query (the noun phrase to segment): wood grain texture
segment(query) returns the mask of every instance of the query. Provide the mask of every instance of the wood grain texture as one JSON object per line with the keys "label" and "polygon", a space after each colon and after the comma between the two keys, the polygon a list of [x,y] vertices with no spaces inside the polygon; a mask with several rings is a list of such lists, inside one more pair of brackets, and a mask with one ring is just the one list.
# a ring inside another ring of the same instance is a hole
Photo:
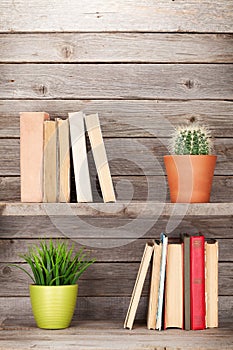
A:
{"label": "wood grain texture", "polygon": [[[107,248],[117,247],[131,243],[136,239],[143,237],[150,239],[160,238],[160,233],[165,231],[168,222],[168,218],[164,217],[149,219],[141,219],[136,221],[137,229],[132,231],[126,226],[135,219],[124,218],[82,217],[83,222],[77,217],[66,216],[60,217],[36,216],[1,216],[0,236],[4,239],[11,239],[54,238],[68,238],[85,246],[97,248],[106,246],[106,241],[108,244]],[[233,238],[232,225],[232,214],[229,216],[219,216],[217,215],[209,217],[204,215],[200,216],[186,216],[181,220],[175,216],[173,217],[174,223],[174,229],[169,233],[169,237],[179,237],[181,232],[195,233],[202,232],[207,238]],[[121,234],[116,235],[111,229],[120,227],[123,228]]]}
{"label": "wood grain texture", "polygon": [[[90,332],[89,322],[92,320],[117,321],[121,322],[123,329],[123,323],[128,307],[130,299],[130,296],[120,297],[116,296],[112,297],[83,297],[79,296],[77,300],[76,310],[74,316],[74,321],[79,321],[83,320],[88,321],[86,324]],[[30,325],[32,318],[31,306],[29,297],[1,297],[0,299],[1,307],[1,322],[3,327],[9,325],[19,325],[23,324]],[[232,330],[233,304],[233,299],[229,296],[219,296],[219,326],[221,327],[225,324],[228,324]],[[151,332],[146,329],[146,322],[145,324],[148,301],[147,296],[142,296],[136,315],[136,321],[144,322],[147,333],[151,335]],[[220,336],[225,334],[221,328],[217,330],[220,332]],[[182,335],[191,334],[194,332],[182,332]],[[22,310],[24,310],[24,321],[22,321]],[[23,323],[18,323],[20,319]],[[197,339],[196,335],[195,331],[195,339]],[[155,336],[158,336],[157,331]],[[132,330],[131,333],[133,335]]]}
{"label": "wood grain texture", "polygon": [[13,104],[11,100],[0,100],[0,113],[1,117],[0,130],[0,137],[19,137],[19,111],[36,111],[40,110],[48,112],[51,118],[67,118],[69,112],[76,110],[83,110],[85,114],[99,113],[102,132],[104,137],[109,137],[113,138],[118,137],[167,137],[172,131],[174,126],[185,123],[190,123],[190,120],[195,120],[202,124],[207,124],[215,137],[232,137],[233,133],[233,101],[197,101],[193,100],[181,101],[169,101],[157,100],[153,101],[147,100],[119,100],[117,101],[109,100],[14,100]]}
{"label": "wood grain texture", "polygon": [[233,65],[229,64],[225,65],[217,64],[201,64],[197,65],[193,64],[171,64],[167,65],[161,64],[94,64],[55,64],[51,65],[47,64],[23,64],[19,66],[16,64],[2,64],[0,68],[2,73],[0,84],[0,98],[5,99],[31,98],[38,99],[49,99],[53,98],[60,99],[78,98],[87,99],[91,98],[114,99],[159,99],[233,99],[232,83],[233,77]]}
{"label": "wood grain texture", "polygon": [[73,327],[72,332],[72,338],[66,331],[55,336],[53,332],[38,333],[34,327],[21,330],[4,331],[2,343],[5,349],[14,350],[27,350],[34,346],[41,350],[46,349],[49,341],[51,350],[65,348],[69,350],[75,349],[86,350],[94,349],[99,350],[120,350],[126,347],[129,350],[160,350],[169,349],[176,350],[191,349],[190,344],[193,344],[192,349],[196,349],[200,348],[213,350],[230,346],[232,340],[231,331],[225,328],[221,338],[219,332],[215,331],[205,333],[197,332],[196,337],[188,335],[184,336],[181,331],[173,331],[169,330],[166,334],[151,333],[145,332],[144,326],[138,326],[132,336],[132,331],[125,331],[121,329],[121,324],[118,324],[118,329],[112,329],[112,324],[103,323],[90,325],[95,336],[89,337],[90,331],[85,323],[84,330],[81,323]]}
{"label": "wood grain texture", "polygon": [[[97,332],[101,332],[101,330],[105,329],[109,329],[110,332],[116,332],[122,328],[122,323],[119,321],[111,321],[99,320],[99,322],[95,322],[94,320],[89,320],[87,323],[83,320],[79,321],[76,319],[71,321],[71,327],[61,330],[56,330],[58,335],[60,331],[64,334],[75,334],[75,329],[73,328],[79,327],[80,334],[83,333],[85,334],[86,330],[94,327]],[[41,330],[35,327],[35,322],[33,318],[32,314],[28,315],[27,314],[27,318],[23,318],[18,315],[18,317],[14,319],[5,319],[2,323],[0,327],[2,334],[13,331],[22,331],[22,333],[25,331],[33,331],[35,335],[37,333],[41,332]],[[181,330],[175,329],[173,330],[165,330],[161,333],[155,332],[153,330],[149,331],[145,326],[145,320],[138,320],[134,325],[134,331],[137,330],[135,333],[141,328],[141,334],[145,333],[153,335],[155,333],[161,337],[166,335],[167,332],[168,337],[173,335],[177,332],[181,332],[184,337],[185,333]],[[232,331],[232,325],[224,323],[225,324],[221,324],[221,328],[209,329],[199,333],[204,333],[214,336],[218,334],[223,336],[225,336]],[[132,335],[132,331],[126,329],[124,332],[130,332]],[[199,332],[195,332],[195,338],[198,333]],[[43,330],[43,334],[47,330]],[[142,300],[146,298],[143,297]],[[187,335],[191,333],[190,331]],[[54,333],[53,331],[50,333]]]}
{"label": "wood grain texture", "polygon": [[[131,297],[121,297],[117,296],[113,297],[84,297],[78,296],[76,310],[74,316],[74,320],[105,320],[109,318],[109,317],[113,320],[117,320],[122,322],[122,328],[123,326],[123,320],[125,316],[128,306]],[[0,297],[0,301],[2,306],[1,311],[1,316],[0,320],[3,325],[8,323],[11,319],[15,320],[19,319],[20,310],[24,310],[24,314],[25,318],[32,316],[31,306],[29,297]],[[147,297],[143,296],[138,308],[137,319],[142,321],[146,315]]]}
{"label": "wood grain texture", "polygon": [[[78,280],[79,290],[79,296],[126,296],[124,295],[130,296],[133,288],[139,266],[139,263],[96,263],[86,271],[84,275]],[[14,267],[8,266],[5,263],[0,265],[0,275],[1,287],[0,296],[28,296],[28,287],[31,281],[27,275]],[[148,295],[149,285],[149,273],[144,288],[144,295]],[[228,284],[228,286],[224,292],[227,296],[232,291]],[[22,266],[29,271],[28,267],[24,263]],[[226,283],[226,278],[222,281]],[[219,292],[221,296],[221,288]],[[220,286],[222,284],[220,279]],[[118,283],[120,279],[121,283]]]}
{"label": "wood grain texture", "polygon": [[[113,179],[114,188],[117,189],[117,196],[118,200],[128,200],[130,199],[138,201],[146,201],[148,197],[148,181],[151,185],[150,190],[150,197],[151,197],[160,202],[166,201],[170,201],[167,185],[166,178],[162,176],[150,176],[146,177],[142,176],[114,176]],[[214,175],[211,197],[211,202],[231,202],[233,197],[233,178],[230,176],[220,176]],[[0,177],[0,201],[20,202],[20,177]],[[72,187],[74,184],[72,179],[72,181]]]}
{"label": "wood grain texture", "polygon": [[[1,229],[0,234],[3,239],[30,239],[35,238],[66,238],[71,239],[72,243],[77,242],[87,247],[107,249],[121,247],[132,243],[137,239],[143,237],[150,239],[160,238],[160,232],[165,232],[168,221],[167,217],[163,217],[152,219],[140,219],[135,222],[134,219],[120,218],[95,218],[91,217],[87,218],[82,218],[83,222],[77,217],[66,217],[28,216],[21,217],[9,216],[2,216],[1,221]],[[233,239],[232,228],[232,215],[228,217],[224,216],[214,216],[208,217],[202,216],[185,216],[181,221],[178,217],[173,217],[173,230],[169,232],[169,237],[179,237],[180,233],[185,232],[192,233],[202,232],[206,237],[219,239],[224,238]],[[130,223],[134,228],[136,223],[137,228],[131,231],[129,225]],[[115,233],[117,227],[120,232]]]}
{"label": "wood grain texture", "polygon": [[[116,323],[103,321],[101,322],[88,322],[82,321],[80,322],[74,321],[69,329],[53,331],[36,329],[34,321],[31,318],[26,320],[21,318],[14,323],[10,320],[6,321],[1,332],[2,338],[1,343],[2,349],[15,350],[27,350],[33,347],[40,349],[47,349],[49,344],[51,350],[60,349],[64,348],[68,350],[80,349],[81,350],[90,350],[94,348],[96,350],[120,350],[124,349],[133,350],[162,350],[167,349],[171,350],[196,349],[210,349],[214,350],[223,349],[230,349],[233,339],[231,327],[226,327],[219,329],[210,329],[193,333],[175,329],[161,332],[150,331],[146,329],[145,324],[136,324],[133,331],[129,330],[124,330],[120,321]],[[92,331],[92,335],[90,337],[90,327]]]}
{"label": "wood grain texture", "polygon": [[122,63],[126,62],[149,63],[173,63],[177,62],[194,63],[233,63],[233,35],[229,34],[184,34],[132,33],[74,33],[70,34],[66,33],[50,33],[46,34],[0,34],[0,62],[12,63],[23,62],[47,62],[60,63],[73,62],[80,63],[117,62]]}
{"label": "wood grain texture", "polygon": [[[165,173],[163,158],[164,155],[169,154],[168,149],[169,139],[161,138],[146,139],[146,138],[125,139],[121,138],[116,138],[112,139],[105,139],[104,141],[110,168],[111,176],[131,175],[164,175]],[[0,155],[2,163],[0,171],[0,176],[16,176],[20,175],[19,162],[19,139],[0,139]],[[220,139],[216,139],[214,143],[215,152],[218,156],[215,172],[215,175],[233,175],[233,139],[229,138],[224,138]]]}
{"label": "wood grain texture", "polygon": [[[92,265],[78,281],[79,289],[79,296],[119,296],[130,296],[133,290],[137,274],[139,267],[139,263],[122,262],[124,263],[96,263]],[[0,279],[1,285],[0,296],[28,296],[28,285],[32,282],[26,274],[15,267],[9,266],[5,263],[0,263]],[[228,296],[233,294],[232,277],[233,279],[233,263],[219,263],[219,295],[224,295]],[[143,295],[149,295],[150,279],[151,272],[149,269],[143,288]],[[28,271],[29,271],[28,265],[22,264],[23,267]]]}
{"label": "wood grain texture", "polygon": [[2,18],[0,29],[1,32],[44,32],[53,31],[57,32],[70,31],[94,31],[98,32],[113,31],[174,32],[232,32],[232,3],[226,0],[209,0],[202,3],[192,0],[185,4],[182,0],[175,1],[175,3],[165,2],[161,0],[156,2],[156,7],[153,0],[146,1],[132,0],[125,1],[121,0],[117,2],[110,0],[107,2],[103,0],[95,0],[90,3],[88,0],[82,1],[70,0],[68,8],[65,0],[61,0],[57,6],[44,0],[29,7],[26,0],[19,0],[15,3],[8,0],[4,0],[1,7]]}
{"label": "wood grain texture", "polygon": [[165,216],[183,217],[184,216],[227,216],[232,215],[232,211],[233,203],[180,203],[163,203],[149,200],[144,202],[138,201],[119,201],[115,203],[20,203],[0,202],[0,211],[2,216],[49,216],[51,219],[58,220],[63,216],[70,218],[83,217],[110,218],[126,218],[127,220],[138,218],[143,220],[152,219],[156,220],[160,215]]}
{"label": "wood grain texture", "polygon": [[[141,259],[145,245],[148,239],[144,238],[140,238],[131,242],[127,244],[123,244],[118,247],[106,249],[101,249],[101,239],[90,239],[93,245],[89,247],[85,247],[86,251],[92,256],[95,257],[98,263],[102,262],[106,263],[127,262],[135,262],[139,263]],[[0,262],[6,265],[9,263],[16,263],[23,262],[23,260],[19,255],[26,253],[29,247],[40,244],[38,239],[13,239],[5,239],[0,242]],[[218,239],[219,247],[219,262],[233,262],[232,250],[233,244],[233,239],[220,238]],[[69,242],[75,245],[74,246],[75,251],[78,251],[83,245],[78,242],[74,240],[74,241]],[[125,239],[125,243],[127,243],[127,239]],[[63,239],[65,242],[66,240],[64,237]],[[85,241],[88,243],[88,239]],[[227,271],[224,269],[225,273]]]}

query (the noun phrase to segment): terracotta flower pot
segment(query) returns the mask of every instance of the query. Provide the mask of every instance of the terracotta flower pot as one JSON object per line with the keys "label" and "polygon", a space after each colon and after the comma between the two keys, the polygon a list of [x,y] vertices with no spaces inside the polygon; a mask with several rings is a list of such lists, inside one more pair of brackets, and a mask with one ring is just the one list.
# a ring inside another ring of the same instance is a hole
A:
{"label": "terracotta flower pot", "polygon": [[168,155],[164,156],[164,160],[166,169],[170,193],[171,202],[190,203],[205,203],[209,202],[210,198],[212,183],[217,156],[213,155]]}
{"label": "terracotta flower pot", "polygon": [[70,323],[75,309],[78,290],[78,285],[76,284],[74,285],[48,286],[30,285],[30,296],[33,313],[38,327],[46,329],[60,329],[67,328]]}

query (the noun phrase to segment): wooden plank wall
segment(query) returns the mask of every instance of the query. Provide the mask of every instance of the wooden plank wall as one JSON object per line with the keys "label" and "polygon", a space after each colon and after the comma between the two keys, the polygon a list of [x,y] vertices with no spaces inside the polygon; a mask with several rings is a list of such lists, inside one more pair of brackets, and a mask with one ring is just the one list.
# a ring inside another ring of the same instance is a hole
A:
{"label": "wooden plank wall", "polygon": [[[215,138],[215,148],[218,158],[211,200],[215,202],[232,202],[233,196],[233,41],[232,29],[233,17],[232,3],[228,0],[184,1],[179,0],[171,1],[133,0],[123,1],[85,0],[29,2],[25,0],[10,1],[4,0],[1,4],[0,39],[0,154],[1,158],[0,181],[0,201],[20,201],[19,141],[19,111],[46,111],[53,117],[67,117],[67,113],[81,109],[87,112],[99,112],[113,179],[118,195],[118,199],[147,201],[149,192],[150,199],[160,201],[168,200],[162,156],[167,153],[168,136],[174,124],[197,121],[209,124]],[[119,248],[101,249],[103,241],[97,237],[86,242],[97,261],[80,281],[80,293],[76,315],[78,319],[124,319],[145,242],[149,238],[156,238],[166,226],[168,218],[164,216],[154,223],[145,235],[127,244],[119,243]],[[49,217],[22,217],[6,216],[1,218],[0,263],[0,288],[1,321],[31,314],[25,276],[6,264],[21,261],[17,254],[25,251],[27,246],[38,241],[40,237],[65,237]],[[199,230],[208,236],[218,238],[220,243],[219,288],[220,324],[232,322],[233,313],[233,295],[232,216],[211,217],[186,217],[170,235],[175,237],[182,231],[193,232]],[[145,320],[149,281],[147,280],[137,318]],[[110,225],[108,220],[96,218],[91,227]],[[126,227],[128,220],[110,220],[112,226]],[[77,232],[73,238],[78,248],[86,240]],[[62,218],[71,235],[76,224]],[[124,237],[128,243],[126,229]]]}

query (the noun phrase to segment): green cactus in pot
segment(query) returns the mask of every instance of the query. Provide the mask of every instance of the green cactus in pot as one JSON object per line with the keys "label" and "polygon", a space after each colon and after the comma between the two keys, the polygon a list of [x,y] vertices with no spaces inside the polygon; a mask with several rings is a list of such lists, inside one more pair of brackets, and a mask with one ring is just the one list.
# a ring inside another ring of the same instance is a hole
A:
{"label": "green cactus in pot", "polygon": [[195,123],[189,125],[179,126],[176,128],[171,138],[170,147],[170,154],[164,156],[165,165],[170,193],[171,202],[188,203],[206,203],[210,201],[210,196],[214,172],[217,156],[212,154],[212,144],[211,133],[207,127]]}

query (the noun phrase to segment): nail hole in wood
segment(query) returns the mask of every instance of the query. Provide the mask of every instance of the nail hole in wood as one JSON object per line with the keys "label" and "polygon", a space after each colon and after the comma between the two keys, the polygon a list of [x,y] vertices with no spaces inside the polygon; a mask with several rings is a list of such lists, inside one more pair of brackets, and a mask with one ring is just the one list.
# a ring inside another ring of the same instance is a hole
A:
{"label": "nail hole in wood", "polygon": [[196,119],[193,115],[191,118],[190,116],[190,122],[193,123],[197,120]]}
{"label": "nail hole in wood", "polygon": [[187,80],[184,84],[188,89],[192,89],[194,86],[194,81],[190,80]]}

